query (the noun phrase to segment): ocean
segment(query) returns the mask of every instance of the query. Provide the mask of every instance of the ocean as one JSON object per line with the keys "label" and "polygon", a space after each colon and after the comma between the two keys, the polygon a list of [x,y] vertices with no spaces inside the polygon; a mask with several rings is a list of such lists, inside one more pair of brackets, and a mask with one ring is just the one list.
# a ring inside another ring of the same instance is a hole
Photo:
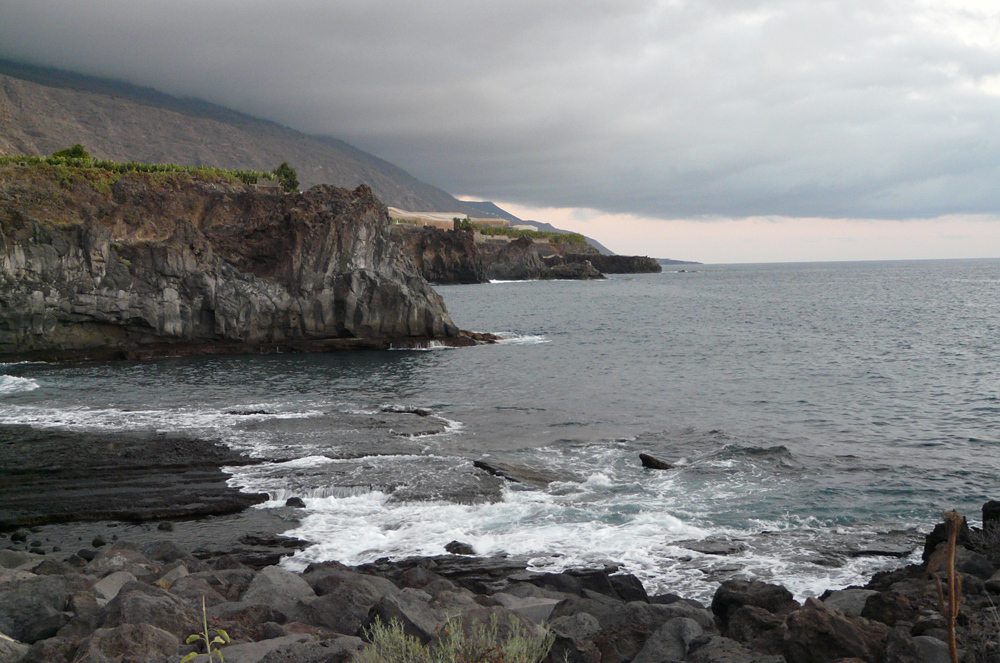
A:
{"label": "ocean", "polygon": [[[382,557],[441,554],[452,539],[471,544],[479,554],[525,554],[539,571],[616,562],[642,580],[650,593],[670,592],[704,600],[727,577],[757,578],[787,585],[799,598],[865,581],[876,570],[918,559],[922,536],[946,509],[956,508],[976,524],[983,501],[1000,498],[1000,260],[669,266],[662,274],[613,276],[603,281],[508,282],[438,288],[459,327],[500,334],[501,343],[462,349],[167,359],[149,362],[25,363],[0,366],[0,423],[77,430],[147,430],[181,432],[221,441],[271,462],[232,469],[231,485],[271,494],[268,509],[295,495],[305,499],[305,516],[292,534],[312,544],[282,563],[294,570],[321,559],[358,564]],[[508,483],[473,466],[475,461],[514,466],[547,481]],[[642,451],[675,465],[667,470],[644,469],[637,458]]]}

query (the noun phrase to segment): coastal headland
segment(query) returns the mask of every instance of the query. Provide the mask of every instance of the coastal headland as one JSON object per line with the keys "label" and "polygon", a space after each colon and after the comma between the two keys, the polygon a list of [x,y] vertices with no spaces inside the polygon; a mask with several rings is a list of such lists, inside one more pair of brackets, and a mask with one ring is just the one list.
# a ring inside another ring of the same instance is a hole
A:
{"label": "coastal headland", "polygon": [[440,296],[429,287],[389,227],[386,209],[365,185],[352,192],[325,185],[300,193],[248,184],[224,173],[114,171],[71,162],[57,165],[6,163],[0,171],[0,358],[38,360],[128,357],[235,352],[319,351],[331,349],[418,347],[434,342],[449,345],[472,345],[478,340],[455,327]]}
{"label": "coastal headland", "polygon": [[583,242],[557,241],[563,237],[573,237],[568,233],[562,235],[551,233],[525,233],[519,237],[500,235],[484,236],[470,228],[465,230],[397,224],[392,229],[413,257],[422,276],[431,284],[474,284],[497,280],[569,279],[579,280],[600,279],[606,274],[641,273],[659,273],[663,269],[655,259],[641,256],[604,255]]}

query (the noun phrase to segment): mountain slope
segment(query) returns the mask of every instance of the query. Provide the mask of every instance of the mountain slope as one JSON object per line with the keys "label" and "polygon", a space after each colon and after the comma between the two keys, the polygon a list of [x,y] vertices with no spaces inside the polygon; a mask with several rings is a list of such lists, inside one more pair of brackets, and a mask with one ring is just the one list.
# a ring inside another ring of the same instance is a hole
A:
{"label": "mountain slope", "polygon": [[367,184],[385,204],[415,211],[463,212],[477,216],[481,213],[442,190],[422,182],[396,166],[334,138],[308,135],[199,100],[181,99],[147,88],[58,70],[0,61],[0,155],[46,155],[76,143],[85,144],[93,156],[120,161],[170,162],[185,165],[207,165],[228,168],[271,170],[285,160],[296,168],[302,189],[323,182],[350,189]]}

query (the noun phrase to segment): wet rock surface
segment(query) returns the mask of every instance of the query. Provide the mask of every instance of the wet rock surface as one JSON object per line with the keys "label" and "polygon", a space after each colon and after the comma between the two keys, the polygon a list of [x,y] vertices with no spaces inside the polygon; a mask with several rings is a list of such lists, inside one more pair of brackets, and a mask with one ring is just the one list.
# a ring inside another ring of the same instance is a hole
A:
{"label": "wet rock surface", "polygon": [[0,426],[0,530],[54,523],[87,520],[146,521],[236,513],[267,498],[263,495],[243,493],[226,485],[229,475],[221,470],[223,466],[248,464],[250,459],[212,442],[192,438],[154,434],[86,433],[34,429],[26,426]]}

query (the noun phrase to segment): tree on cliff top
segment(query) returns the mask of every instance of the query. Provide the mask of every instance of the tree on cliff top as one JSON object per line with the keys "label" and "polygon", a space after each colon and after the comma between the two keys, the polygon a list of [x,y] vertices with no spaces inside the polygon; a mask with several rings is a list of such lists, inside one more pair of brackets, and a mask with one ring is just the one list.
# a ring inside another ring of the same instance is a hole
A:
{"label": "tree on cliff top", "polygon": [[84,159],[89,159],[90,155],[82,144],[77,143],[71,147],[58,151],[53,154],[53,157],[73,158]]}
{"label": "tree on cliff top", "polygon": [[299,183],[296,171],[287,162],[283,162],[281,165],[274,169],[273,173],[275,174],[280,184],[288,191],[298,192]]}

